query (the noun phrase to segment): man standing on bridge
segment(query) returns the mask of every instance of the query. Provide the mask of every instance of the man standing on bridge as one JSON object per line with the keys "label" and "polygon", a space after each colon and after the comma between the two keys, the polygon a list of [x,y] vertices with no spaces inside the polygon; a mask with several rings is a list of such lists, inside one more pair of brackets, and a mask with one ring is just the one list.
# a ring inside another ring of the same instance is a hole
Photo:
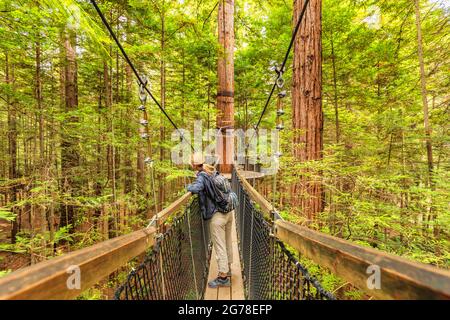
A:
{"label": "man standing on bridge", "polygon": [[[200,208],[203,219],[209,221],[210,233],[217,260],[219,275],[213,280],[208,283],[209,288],[216,288],[222,286],[229,287],[231,284],[229,277],[231,277],[231,271],[230,266],[233,262],[232,245],[232,230],[234,215],[234,206],[230,200],[235,194],[228,190],[229,195],[226,201],[221,201],[220,196],[223,192],[222,188],[218,187],[218,181],[224,181],[224,184],[228,184],[225,188],[225,194],[229,188],[229,182],[215,170],[215,167],[205,163],[203,156],[197,153],[193,155],[191,162],[192,167],[196,172],[197,180],[188,186],[187,190],[194,194],[198,194]],[[231,211],[226,210],[227,206]]]}

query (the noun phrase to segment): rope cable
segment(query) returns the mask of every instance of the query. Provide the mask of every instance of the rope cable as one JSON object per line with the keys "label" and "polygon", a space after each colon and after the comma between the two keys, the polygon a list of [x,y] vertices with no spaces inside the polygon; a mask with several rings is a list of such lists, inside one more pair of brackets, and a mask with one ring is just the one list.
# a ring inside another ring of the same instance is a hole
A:
{"label": "rope cable", "polygon": [[111,36],[119,48],[122,54],[125,59],[140,83],[152,99],[159,109],[169,121],[171,124],[177,131],[182,139],[184,139],[190,146],[191,150],[195,152],[195,150],[191,142],[186,139],[184,135],[166,111],[157,100],[150,91],[147,87],[147,83],[143,81],[129,57],[109,24],[102,12],[98,6],[95,0],[91,0],[91,2],[95,8],[103,23],[108,30]]}

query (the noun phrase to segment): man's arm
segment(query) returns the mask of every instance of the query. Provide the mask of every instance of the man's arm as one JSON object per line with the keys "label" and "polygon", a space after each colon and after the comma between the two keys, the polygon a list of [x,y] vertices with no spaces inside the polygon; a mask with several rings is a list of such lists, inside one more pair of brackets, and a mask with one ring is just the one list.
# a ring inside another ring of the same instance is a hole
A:
{"label": "man's arm", "polygon": [[203,175],[198,175],[196,180],[191,184],[187,186],[187,190],[192,193],[194,194],[198,194],[200,192],[204,190],[204,177],[201,176]]}

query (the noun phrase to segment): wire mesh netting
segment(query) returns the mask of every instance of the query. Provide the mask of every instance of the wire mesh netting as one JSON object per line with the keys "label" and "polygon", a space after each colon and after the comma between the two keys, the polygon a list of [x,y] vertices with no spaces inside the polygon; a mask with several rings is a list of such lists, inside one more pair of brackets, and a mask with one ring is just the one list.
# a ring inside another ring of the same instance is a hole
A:
{"label": "wire mesh netting", "polygon": [[135,269],[131,271],[126,280],[117,290],[115,294],[115,299],[120,300],[186,300],[203,299],[207,281],[211,251],[208,226],[206,222],[202,219],[197,198],[194,198],[181,216],[174,219],[168,230],[158,238],[155,245],[142,263]]}
{"label": "wire mesh netting", "polygon": [[244,284],[246,299],[255,300],[329,300],[336,299],[331,293],[323,289],[320,283],[309,274],[307,270],[281,242],[271,235],[272,231],[272,223],[266,220],[260,210],[256,208],[250,197],[244,188],[235,171],[232,176],[233,189],[239,197],[239,205],[236,211],[236,223]]}
{"label": "wire mesh netting", "polygon": [[[154,247],[141,264],[128,275],[127,279],[116,291],[115,298],[121,300],[184,300],[203,299],[207,283],[211,250],[208,223],[202,220],[197,197],[195,198],[186,209],[181,217],[175,218],[168,231],[158,238]],[[272,235],[273,224],[265,219],[262,213],[254,204],[234,170],[232,178],[232,185],[239,199],[239,205],[236,209],[236,224],[244,285],[245,297],[250,300],[299,300],[336,299],[331,293],[323,289],[321,285],[281,242]]]}

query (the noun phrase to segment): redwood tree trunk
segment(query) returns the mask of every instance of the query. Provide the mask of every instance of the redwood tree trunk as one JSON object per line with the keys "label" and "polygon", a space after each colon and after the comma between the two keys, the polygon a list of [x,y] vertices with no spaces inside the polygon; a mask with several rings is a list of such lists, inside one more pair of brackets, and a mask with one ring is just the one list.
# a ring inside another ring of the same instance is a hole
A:
{"label": "redwood tree trunk", "polygon": [[217,141],[218,153],[221,162],[220,169],[222,173],[230,173],[233,160],[233,136],[225,131],[234,127],[234,45],[235,41],[234,30],[234,0],[220,0],[218,10],[218,30],[219,46],[218,69],[217,116],[217,127],[222,129],[222,137]]}
{"label": "redwood tree trunk", "polygon": [[[321,39],[321,0],[311,0],[294,45],[292,97],[293,111],[293,128],[295,132],[293,140],[294,144],[293,152],[295,157],[302,162],[322,159],[323,139],[322,87],[322,59],[321,54],[322,50]],[[304,215],[309,219],[313,219],[315,215],[323,210],[323,192],[320,179],[308,176],[310,173],[314,176],[318,173],[305,169],[298,184],[296,184],[294,192],[302,196],[293,198],[294,205],[300,205]],[[296,24],[305,0],[294,0],[294,27]]]}

